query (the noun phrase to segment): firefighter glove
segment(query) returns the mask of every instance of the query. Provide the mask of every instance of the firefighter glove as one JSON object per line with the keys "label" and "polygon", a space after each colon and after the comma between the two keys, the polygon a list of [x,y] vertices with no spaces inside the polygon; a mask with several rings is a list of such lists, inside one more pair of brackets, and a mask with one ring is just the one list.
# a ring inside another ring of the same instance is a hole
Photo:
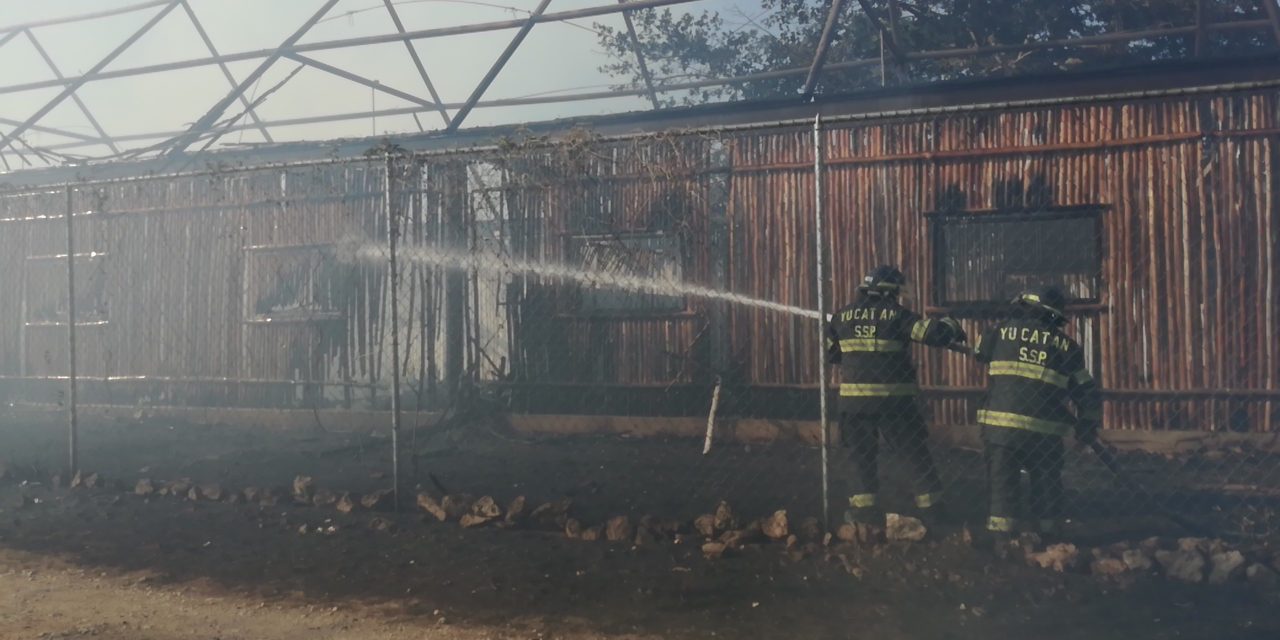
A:
{"label": "firefighter glove", "polygon": [[1080,442],[1088,444],[1097,441],[1100,424],[1095,420],[1079,420],[1076,426],[1076,437]]}

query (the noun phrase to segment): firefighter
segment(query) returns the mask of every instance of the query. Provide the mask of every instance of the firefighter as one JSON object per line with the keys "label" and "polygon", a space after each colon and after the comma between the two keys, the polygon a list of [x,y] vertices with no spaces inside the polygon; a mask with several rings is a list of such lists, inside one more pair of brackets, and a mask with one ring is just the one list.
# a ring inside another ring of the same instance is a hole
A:
{"label": "firefighter", "polygon": [[842,445],[850,451],[852,463],[852,489],[844,519],[850,523],[884,524],[883,513],[877,503],[879,487],[877,460],[880,436],[884,437],[888,445],[906,458],[917,481],[916,505],[922,518],[935,520],[942,491],[941,482],[927,445],[928,430],[917,402],[918,389],[915,370],[910,359],[909,342],[941,347],[964,343],[966,335],[954,319],[929,320],[904,307],[899,300],[907,281],[901,271],[891,266],[880,266],[871,271],[860,285],[856,302],[835,312],[827,326],[827,361],[841,366],[840,405],[840,434]]}
{"label": "firefighter", "polygon": [[1021,500],[1021,473],[1025,469],[1029,477],[1028,508],[1040,533],[1052,536],[1059,532],[1063,495],[1061,476],[1064,462],[1064,437],[1074,432],[1079,442],[1088,443],[1097,437],[1100,420],[1100,396],[1081,347],[1063,332],[1065,295],[1054,286],[1035,292],[1024,293],[1014,299],[1011,317],[982,333],[973,353],[979,361],[988,365],[989,387],[977,420],[981,424],[989,488],[989,529],[999,550],[1017,527]]}

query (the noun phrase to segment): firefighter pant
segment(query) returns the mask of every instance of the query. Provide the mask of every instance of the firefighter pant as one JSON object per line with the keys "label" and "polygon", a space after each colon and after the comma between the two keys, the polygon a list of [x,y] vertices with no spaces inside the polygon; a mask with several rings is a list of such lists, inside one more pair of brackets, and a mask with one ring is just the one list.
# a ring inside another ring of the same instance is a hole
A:
{"label": "firefighter pant", "polygon": [[1000,532],[1012,531],[1021,507],[1021,472],[1025,469],[1029,475],[1028,510],[1043,531],[1055,528],[1062,511],[1063,495],[1062,474],[1065,452],[1063,438],[1024,430],[1003,427],[983,426],[983,438],[989,488],[989,512],[988,529]]}
{"label": "firefighter pant", "polygon": [[840,430],[842,446],[849,450],[852,470],[850,506],[855,509],[876,506],[879,484],[877,460],[881,435],[892,450],[905,458],[911,469],[917,488],[916,505],[921,508],[929,508],[940,499],[942,484],[928,448],[928,429],[914,397],[879,403],[869,412],[853,407],[841,406]]}

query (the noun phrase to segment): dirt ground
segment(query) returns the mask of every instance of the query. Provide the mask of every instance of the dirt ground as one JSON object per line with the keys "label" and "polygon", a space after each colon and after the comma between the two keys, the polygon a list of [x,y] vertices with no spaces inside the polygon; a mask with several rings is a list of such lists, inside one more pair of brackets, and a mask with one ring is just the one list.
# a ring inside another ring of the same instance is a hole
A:
{"label": "dirt ground", "polygon": [[[389,486],[385,438],[327,431],[276,433],[148,422],[85,426],[82,465],[106,478],[107,487],[75,490],[51,486],[63,452],[61,431],[44,423],[0,420],[0,456],[15,478],[0,484],[0,638],[144,639],[409,638],[923,638],[1280,638],[1280,596],[1243,582],[1223,586],[1179,585],[1155,576],[1130,575],[1119,581],[1029,568],[964,544],[957,531],[981,515],[962,506],[934,541],[847,550],[842,562],[823,550],[789,555],[781,544],[758,545],[719,560],[705,560],[696,541],[639,546],[570,540],[551,531],[462,529],[455,524],[428,522],[419,514],[352,513],[286,504],[271,507],[132,495],[138,477],[218,482],[228,490],[251,486],[288,486],[296,474],[311,474],[322,487],[359,493]],[[819,512],[816,452],[793,445],[724,448],[703,459],[698,443],[607,441],[532,442],[487,426],[481,435],[420,437],[416,479],[432,487],[429,472],[450,491],[494,496],[501,503],[523,494],[533,503],[571,496],[574,516],[591,525],[617,514],[689,519],[727,498],[745,519],[787,508],[794,521]],[[962,452],[947,455],[953,493],[969,491],[974,460]],[[1104,535],[1133,539],[1163,525],[1137,519]]]}

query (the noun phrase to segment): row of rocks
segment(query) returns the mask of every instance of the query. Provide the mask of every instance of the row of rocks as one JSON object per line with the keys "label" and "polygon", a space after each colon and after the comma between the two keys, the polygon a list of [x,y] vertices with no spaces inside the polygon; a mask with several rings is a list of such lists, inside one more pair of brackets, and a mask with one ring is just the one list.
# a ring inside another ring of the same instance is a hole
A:
{"label": "row of rocks", "polygon": [[[183,479],[158,483],[150,479],[141,479],[134,485],[134,493],[141,497],[168,496],[196,501],[203,501],[239,503],[261,503],[267,494],[258,489],[246,489],[242,492],[232,492],[225,490],[219,483],[196,483],[188,479]],[[270,493],[273,503],[280,502],[275,493]]]}
{"label": "row of rocks", "polygon": [[[456,520],[463,528],[471,528],[497,522],[503,527],[514,526],[524,517],[526,509],[526,498],[520,496],[511,501],[505,510],[498,505],[494,498],[486,495],[474,500],[470,495],[448,495],[438,499],[427,493],[419,493],[417,497],[417,506],[431,517],[441,522]],[[539,506],[535,512],[537,517],[541,518],[555,508],[550,504]],[[563,506],[563,511],[567,513],[568,505],[567,501]]]}
{"label": "row of rocks", "polygon": [[289,502],[299,505],[333,508],[346,514],[360,509],[374,511],[390,511],[394,505],[394,493],[390,490],[379,490],[361,495],[346,492],[338,493],[325,489],[316,489],[312,478],[299,476],[295,479],[291,494],[287,489],[247,487],[239,491],[226,490],[220,483],[197,483],[188,478],[162,482],[146,478],[138,480],[135,484],[133,492],[140,497],[174,497],[197,501],[224,502],[235,504],[252,504],[264,507],[272,507]]}
{"label": "row of rocks", "polygon": [[[615,516],[591,525],[571,515],[572,500],[567,499],[543,504],[527,512],[525,498],[517,497],[504,510],[489,496],[474,500],[469,495],[449,495],[439,498],[424,492],[417,495],[417,506],[439,522],[455,521],[465,528],[489,525],[505,528],[521,525],[547,530],[562,531],[566,538],[588,542],[601,541],[638,546],[647,546],[663,541],[681,544],[693,539],[699,541],[704,555],[712,560],[753,545],[782,543],[787,550],[798,553],[802,542],[811,549],[832,544],[833,536],[824,532],[818,518],[808,517],[794,524],[785,510],[779,510],[766,517],[743,522],[727,502],[720,502],[712,512],[699,516],[689,523],[646,516],[635,520],[625,515]],[[925,529],[918,519],[896,516],[890,516],[888,529],[866,526],[843,525],[834,536],[842,543],[871,544],[888,541],[918,541],[924,538]]]}
{"label": "row of rocks", "polygon": [[[907,543],[923,541],[928,531],[919,519],[888,513],[884,527],[867,524],[843,524],[833,533],[825,532],[817,517],[791,522],[785,509],[744,523],[726,501],[689,523],[644,516],[635,521],[623,514],[589,525],[570,515],[573,500],[566,498],[529,509],[524,495],[502,506],[491,496],[447,495],[439,498],[423,491],[417,495],[416,506],[436,522],[456,522],[463,528],[490,526],[505,528],[523,526],[561,532],[568,538],[585,542],[600,541],[646,547],[663,541],[680,543],[698,538],[704,556],[714,560],[752,545],[780,543],[795,557],[826,547],[873,546],[892,542]],[[1027,533],[1013,543],[1030,565],[1057,572],[1086,572],[1105,579],[1154,574],[1182,583],[1219,585],[1245,581],[1265,587],[1280,586],[1280,554],[1268,558],[1265,551],[1234,548],[1223,540],[1202,538],[1161,539],[1155,538],[1082,550],[1069,542],[1044,546],[1036,535]],[[342,513],[389,511],[394,508],[394,492],[382,489],[361,495],[319,488],[312,477],[299,475],[287,489],[249,487],[231,492],[217,483],[196,483],[187,478],[164,482],[142,479],[135,484],[134,493],[142,497],[169,496],[188,500],[252,504],[270,508],[285,502],[334,509]],[[97,473],[76,473],[68,487],[75,489],[93,489],[107,486]],[[391,530],[395,525],[384,519],[376,529]]]}
{"label": "row of rocks", "polygon": [[[70,489],[94,489],[105,488],[106,484],[98,473],[88,473],[81,471],[77,471],[72,477],[68,486]],[[62,489],[65,479],[61,474],[55,474],[50,479],[50,486],[56,489]],[[0,480],[11,479],[9,473],[0,464]]]}
{"label": "row of rocks", "polygon": [[1272,587],[1280,583],[1280,556],[1267,559],[1260,553],[1251,553],[1232,547],[1223,540],[1203,538],[1182,538],[1174,541],[1153,537],[1136,543],[1122,542],[1103,547],[1089,549],[1087,555],[1074,545],[1065,543],[1050,545],[1042,551],[1035,551],[1039,541],[1033,536],[1025,536],[1014,544],[1026,550],[1024,556],[1029,565],[1060,572],[1086,570],[1097,577],[1112,578],[1132,574],[1147,574],[1158,572],[1171,580],[1191,584],[1207,583],[1215,586],[1243,580],[1265,587]]}
{"label": "row of rocks", "polygon": [[[834,534],[826,533],[817,518],[810,517],[793,524],[785,510],[778,510],[769,516],[743,523],[728,503],[723,501],[710,513],[699,516],[689,524],[645,516],[634,522],[629,516],[619,515],[597,524],[586,524],[570,515],[572,500],[567,498],[528,509],[526,497],[518,496],[502,508],[492,496],[474,497],[468,494],[452,494],[439,497],[423,491],[416,495],[416,506],[437,522],[456,522],[465,529],[489,525],[504,529],[524,525],[536,528],[562,531],[567,538],[589,542],[600,541],[647,546],[662,540],[681,542],[692,536],[701,538],[704,555],[712,559],[757,543],[782,542],[787,550],[797,549],[801,542],[826,546],[836,543],[871,545],[892,541],[911,542],[923,540],[928,531],[918,519],[889,513],[885,527],[842,524]],[[160,483],[144,478],[135,484],[134,493],[140,496],[171,496],[196,501],[221,501],[273,507],[290,500],[293,504],[335,509],[343,514],[355,511],[390,511],[394,505],[394,493],[386,489],[365,494],[339,493],[318,487],[311,476],[296,476],[287,496],[285,490],[249,487],[238,492],[226,490],[217,483],[198,484],[187,478]]]}

